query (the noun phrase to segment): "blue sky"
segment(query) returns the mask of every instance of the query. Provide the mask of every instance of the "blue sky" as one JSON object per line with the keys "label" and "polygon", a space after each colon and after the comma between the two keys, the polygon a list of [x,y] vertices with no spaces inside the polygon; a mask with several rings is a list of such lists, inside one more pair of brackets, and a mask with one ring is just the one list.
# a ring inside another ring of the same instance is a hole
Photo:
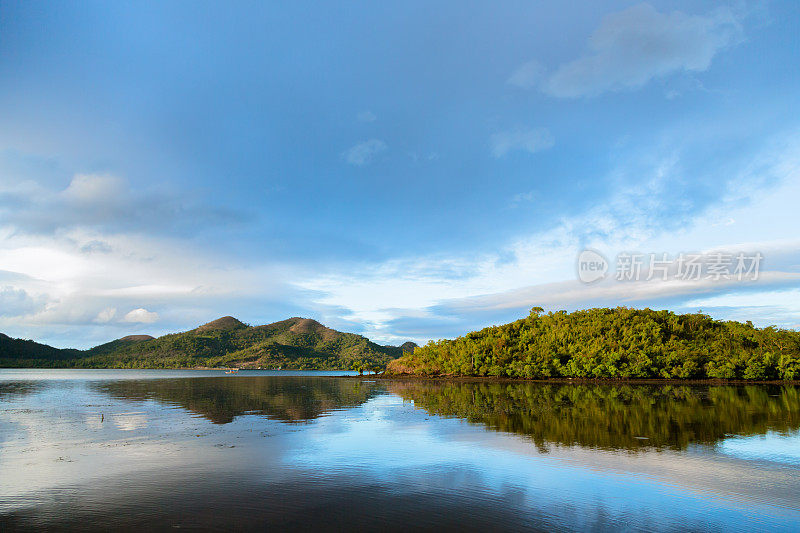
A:
{"label": "blue sky", "polygon": [[[0,332],[66,346],[85,347],[127,334],[179,332],[228,313],[254,325],[301,315],[387,343],[445,337],[524,316],[536,304],[553,311],[601,305],[666,308],[794,328],[800,327],[800,213],[800,68],[800,6],[794,2],[576,2],[567,9],[557,2],[405,2],[394,3],[0,2]],[[760,252],[765,257],[758,280],[719,282],[579,282],[575,268],[577,254],[588,246],[612,260],[618,253]]]}

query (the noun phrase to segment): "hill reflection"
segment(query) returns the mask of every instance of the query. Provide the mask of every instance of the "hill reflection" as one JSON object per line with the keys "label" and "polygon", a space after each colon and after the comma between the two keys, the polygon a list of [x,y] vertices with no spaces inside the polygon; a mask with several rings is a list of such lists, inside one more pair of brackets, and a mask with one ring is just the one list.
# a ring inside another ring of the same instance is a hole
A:
{"label": "hill reflection", "polygon": [[7,400],[33,393],[40,389],[41,389],[41,382],[33,381],[16,381],[4,382],[0,381],[0,400]]}
{"label": "hill reflection", "polygon": [[321,416],[331,411],[360,405],[380,391],[375,383],[350,380],[309,377],[237,377],[175,379],[103,382],[94,385],[95,389],[117,399],[142,401],[153,400],[178,405],[217,424],[231,423],[237,416],[248,414],[258,415],[285,422],[305,422]]}
{"label": "hill reflection", "polygon": [[680,386],[472,383],[419,382],[388,382],[388,390],[432,414],[460,418],[493,429],[527,436],[544,452],[550,445],[575,446],[614,450],[665,449],[682,450],[693,444],[712,445],[731,435],[747,436],[764,434],[768,431],[786,432],[800,429],[800,388],[793,386]]}

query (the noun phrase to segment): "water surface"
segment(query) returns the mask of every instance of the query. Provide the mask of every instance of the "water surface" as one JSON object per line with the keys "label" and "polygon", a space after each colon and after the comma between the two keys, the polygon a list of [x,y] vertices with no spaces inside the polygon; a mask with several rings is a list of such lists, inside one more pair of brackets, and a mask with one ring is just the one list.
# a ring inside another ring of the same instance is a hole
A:
{"label": "water surface", "polygon": [[132,371],[0,370],[0,530],[83,530],[316,528],[324,531],[357,528],[397,531],[410,529],[521,530],[704,530],[800,530],[800,388],[792,386],[644,386],[438,383],[339,378],[318,373],[186,371]]}

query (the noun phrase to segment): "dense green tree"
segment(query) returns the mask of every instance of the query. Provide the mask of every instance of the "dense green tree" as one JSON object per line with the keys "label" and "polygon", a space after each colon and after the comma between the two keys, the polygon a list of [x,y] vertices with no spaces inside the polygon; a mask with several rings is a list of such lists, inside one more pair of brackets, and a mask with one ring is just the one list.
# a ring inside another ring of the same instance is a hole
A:
{"label": "dense green tree", "polygon": [[502,326],[494,326],[451,340],[433,341],[390,363],[386,372],[393,374],[403,374],[510,377],[514,378],[693,379],[800,380],[800,332],[771,327],[760,329],[749,323],[715,320],[702,313],[680,315],[667,311],[601,308],[570,312],[561,311],[544,314],[540,307],[534,307],[528,317]]}

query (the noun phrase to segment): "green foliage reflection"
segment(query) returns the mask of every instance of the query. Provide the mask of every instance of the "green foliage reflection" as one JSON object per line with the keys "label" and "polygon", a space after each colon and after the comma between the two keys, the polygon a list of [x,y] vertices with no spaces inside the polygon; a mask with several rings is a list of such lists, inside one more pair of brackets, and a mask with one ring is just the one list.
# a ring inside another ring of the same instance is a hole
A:
{"label": "green foliage reflection", "polygon": [[682,386],[544,384],[532,383],[454,383],[400,381],[388,383],[389,390],[432,414],[460,418],[497,430],[529,436],[542,450],[552,445],[631,450],[645,448],[684,449],[691,444],[713,445],[729,435],[761,435],[769,431],[787,432],[800,429],[800,388],[793,386]]}

